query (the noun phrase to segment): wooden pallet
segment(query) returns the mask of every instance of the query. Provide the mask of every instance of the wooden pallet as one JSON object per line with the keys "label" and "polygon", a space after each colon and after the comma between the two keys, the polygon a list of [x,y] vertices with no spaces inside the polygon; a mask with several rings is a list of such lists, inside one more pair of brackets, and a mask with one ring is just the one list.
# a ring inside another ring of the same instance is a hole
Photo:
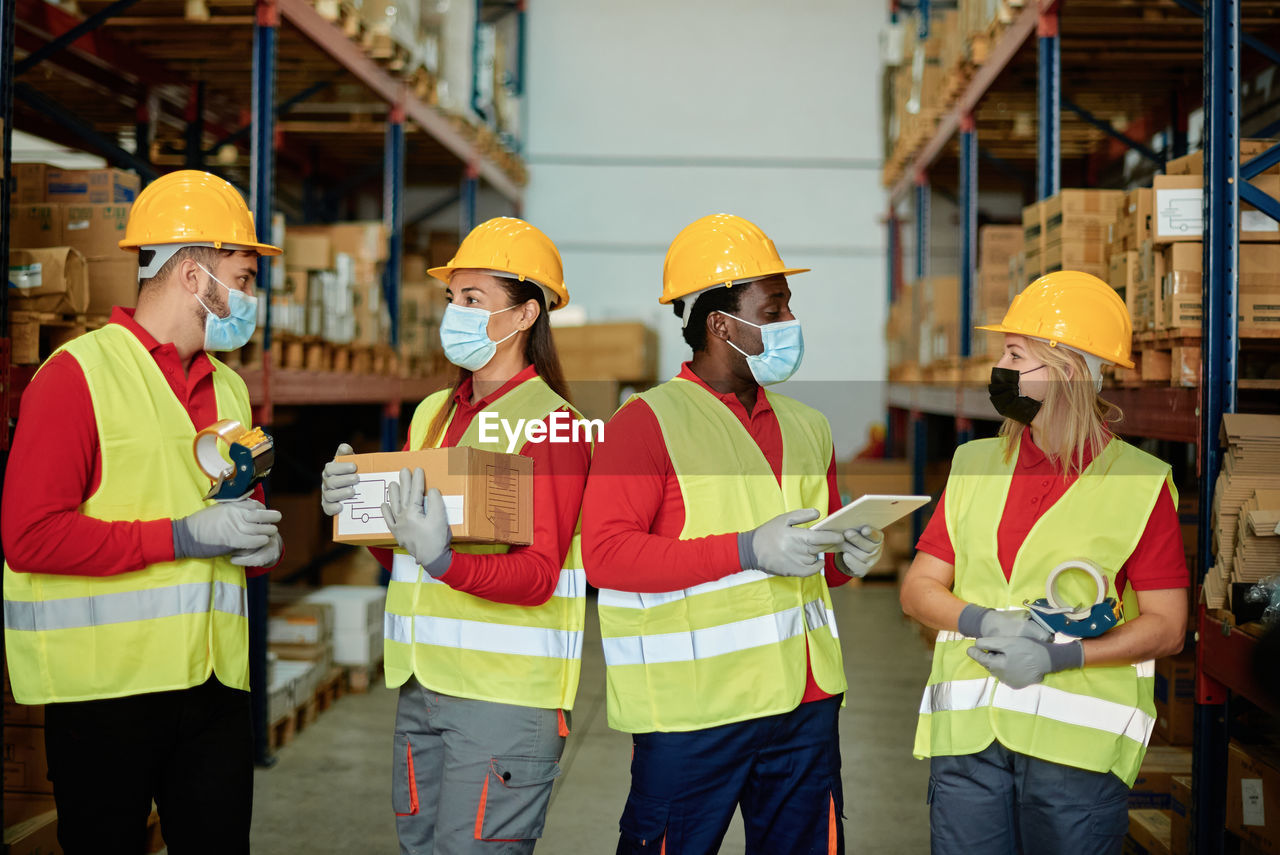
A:
{"label": "wooden pallet", "polygon": [[292,711],[268,726],[268,745],[273,752],[292,742],[297,732],[297,718],[296,711]]}
{"label": "wooden pallet", "polygon": [[364,694],[368,692],[371,686],[382,671],[383,663],[380,659],[378,662],[368,666],[347,666],[346,671],[348,689],[353,694]]}
{"label": "wooden pallet", "polygon": [[335,666],[328,673],[318,684],[315,693],[315,703],[318,712],[322,713],[330,709],[345,692],[345,675],[343,669]]}
{"label": "wooden pallet", "polygon": [[10,313],[11,362],[17,365],[40,364],[58,348],[88,331],[100,328],[109,320],[106,315],[94,316],[81,314],[71,315],[43,312],[32,312],[18,310]]}

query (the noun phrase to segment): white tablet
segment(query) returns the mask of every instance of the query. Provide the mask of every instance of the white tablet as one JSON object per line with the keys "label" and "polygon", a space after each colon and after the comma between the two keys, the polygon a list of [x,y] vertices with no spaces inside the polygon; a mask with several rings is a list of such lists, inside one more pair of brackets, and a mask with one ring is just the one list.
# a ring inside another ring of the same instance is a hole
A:
{"label": "white tablet", "polygon": [[814,524],[811,528],[815,530],[827,530],[842,531],[868,526],[878,529],[883,529],[931,501],[931,497],[926,495],[864,495]]}

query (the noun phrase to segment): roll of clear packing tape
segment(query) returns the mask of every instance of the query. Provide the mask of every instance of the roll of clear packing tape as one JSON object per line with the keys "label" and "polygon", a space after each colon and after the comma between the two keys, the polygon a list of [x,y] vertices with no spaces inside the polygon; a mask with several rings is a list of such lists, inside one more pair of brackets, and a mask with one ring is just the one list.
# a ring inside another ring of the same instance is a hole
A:
{"label": "roll of clear packing tape", "polygon": [[[1093,606],[1104,601],[1107,593],[1107,581],[1100,568],[1094,563],[1084,559],[1075,559],[1062,562],[1051,571],[1046,582],[1046,598],[1050,607],[1055,610],[1059,610],[1073,620],[1082,620],[1088,617]],[[1061,602],[1057,593],[1057,581],[1062,574],[1073,570],[1083,571],[1092,577],[1096,586],[1096,595],[1094,602],[1076,609],[1075,605]]]}

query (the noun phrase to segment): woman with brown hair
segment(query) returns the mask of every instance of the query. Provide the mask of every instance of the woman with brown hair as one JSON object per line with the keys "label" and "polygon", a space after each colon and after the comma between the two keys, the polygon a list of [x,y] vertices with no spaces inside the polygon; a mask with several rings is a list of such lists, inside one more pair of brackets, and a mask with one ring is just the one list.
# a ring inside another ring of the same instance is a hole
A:
{"label": "woman with brown hair", "polygon": [[1127,828],[1127,801],[1154,724],[1154,659],[1179,652],[1186,632],[1188,580],[1169,465],[1121,441],[1110,430],[1120,411],[1099,397],[1103,362],[1130,367],[1131,323],[1123,302],[1108,285],[1088,274],[1064,270],[1038,279],[1015,298],[1001,324],[981,328],[1005,334],[1005,353],[991,374],[990,400],[1005,420],[998,436],[958,447],[943,497],[922,538],[900,593],[905,613],[939,631],[913,753],[931,758],[929,794],[933,854],[958,853],[1118,853]]}
{"label": "woman with brown hair", "polygon": [[[400,689],[394,744],[393,801],[402,852],[490,852],[500,840],[504,852],[531,852],[542,830],[579,676],[586,589],[576,528],[590,457],[590,443],[557,426],[581,418],[570,404],[546,314],[568,303],[559,253],[545,234],[519,219],[497,217],[473,229],[448,265],[428,271],[449,286],[440,336],[446,357],[459,368],[452,386],[427,397],[414,413],[405,450],[462,446],[507,452],[512,446],[534,461],[534,539],[529,547],[451,545],[448,512],[438,489],[425,490],[423,470],[401,470],[399,483],[391,483],[382,512],[399,545],[392,558],[386,550],[373,550],[392,571],[387,599],[384,643],[387,686]],[[324,511],[334,516],[355,493],[355,464],[333,460],[324,468]],[[344,444],[336,456],[352,453]]]}

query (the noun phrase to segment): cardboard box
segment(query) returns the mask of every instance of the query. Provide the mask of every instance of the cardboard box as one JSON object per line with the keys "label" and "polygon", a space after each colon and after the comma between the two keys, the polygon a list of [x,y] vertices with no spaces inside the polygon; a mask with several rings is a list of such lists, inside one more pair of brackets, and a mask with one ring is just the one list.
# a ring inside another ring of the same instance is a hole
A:
{"label": "cardboard box", "polygon": [[379,263],[387,260],[389,251],[389,239],[385,224],[381,221],[339,223],[323,227],[327,232],[334,253],[345,253],[360,261]]}
{"label": "cardboard box", "polygon": [[62,206],[46,203],[20,204],[16,202],[11,205],[10,231],[10,246],[16,248],[44,248],[68,245],[64,239],[64,224],[62,214]]}
{"label": "cardboard box", "polygon": [[268,626],[268,642],[272,644],[293,644],[312,645],[327,642],[333,636],[333,607],[326,603],[298,602],[285,605],[274,605],[269,609]]}
{"label": "cardboard box", "polygon": [[1024,251],[1023,258],[1023,278],[1028,284],[1044,275],[1043,256],[1041,250],[1037,248],[1033,250],[1029,248]]}
{"label": "cardboard box", "polygon": [[570,401],[585,418],[608,421],[621,406],[622,388],[618,380],[581,380],[570,382]]}
{"label": "cardboard box", "polygon": [[1045,224],[1043,202],[1037,202],[1029,206],[1023,208],[1022,215],[1023,241],[1024,253],[1040,252],[1043,246]]}
{"label": "cardboard box", "polygon": [[1127,243],[1127,249],[1133,250],[1140,246],[1143,242],[1152,239],[1154,195],[1153,188],[1138,188],[1127,193],[1118,213],[1123,219],[1123,237]]}
{"label": "cardboard box", "polygon": [[[341,513],[333,518],[333,541],[361,545],[394,545],[395,541],[382,519],[381,510],[389,484],[398,479],[401,468],[424,469],[427,488],[438,488],[443,495],[454,542],[467,543],[500,543],[520,546],[532,543],[532,486],[533,462],[529,457],[463,447],[353,455],[337,459],[356,463],[361,477],[357,497],[345,503]],[[501,427],[495,427],[499,445],[508,442]]]}
{"label": "cardboard box", "polygon": [[1280,757],[1273,751],[1232,741],[1228,755],[1227,801],[1226,825],[1227,829],[1267,854],[1280,852]]}
{"label": "cardboard box", "polygon": [[139,290],[137,257],[132,254],[117,252],[114,256],[90,258],[86,261],[89,286],[89,302],[86,311],[90,314],[109,314],[114,306],[136,308]]}
{"label": "cardboard box", "polygon": [[864,495],[903,495],[912,493],[912,473],[910,462],[904,459],[854,459],[837,464],[837,482],[842,498],[848,497],[848,502]]}
{"label": "cardboard box", "polygon": [[1179,242],[1164,247],[1164,272],[1161,291],[1163,299],[1176,295],[1196,294],[1202,290],[1202,244],[1198,242]]}
{"label": "cardboard box", "polygon": [[136,255],[121,250],[118,244],[124,237],[131,204],[70,204],[61,206],[64,239],[66,244],[79,250],[86,258],[126,256],[136,261]]}
{"label": "cardboard box", "polygon": [[1160,659],[1156,661],[1154,690],[1157,719],[1155,732],[1169,744],[1175,746],[1192,744],[1193,734],[1195,664],[1193,651],[1187,650],[1177,656]]}
{"label": "cardboard box", "polygon": [[1068,236],[1063,239],[1047,243],[1043,253],[1043,266],[1045,274],[1065,269],[1085,272],[1105,280],[1109,274],[1109,267],[1105,244],[1099,239],[1076,239]]}
{"label": "cardboard box", "polygon": [[1172,780],[1171,793],[1170,823],[1171,827],[1170,846],[1171,855],[1189,855],[1191,848],[1191,830],[1190,815],[1192,807],[1192,778],[1188,776],[1174,776]]}
{"label": "cardboard box", "polygon": [[10,283],[15,286],[13,309],[17,310],[66,313],[81,313],[86,311],[89,301],[89,289],[85,262],[81,253],[73,248],[63,246],[40,249],[14,249],[10,251]]}
{"label": "cardboard box", "polygon": [[47,201],[47,177],[49,172],[60,169],[50,164],[36,163],[13,163],[11,166],[12,194],[10,198],[11,203],[42,203]]}
{"label": "cardboard box", "polygon": [[1009,258],[1023,249],[1023,231],[1020,225],[987,225],[979,228],[978,237],[978,268],[983,271],[999,268],[1006,272]]}
{"label": "cardboard box", "polygon": [[1137,286],[1139,279],[1139,252],[1135,250],[1127,250],[1111,256],[1110,260],[1108,281],[1126,303],[1129,290]]}
{"label": "cardboard box", "polygon": [[1148,747],[1137,778],[1130,792],[1129,809],[1169,810],[1170,798],[1173,775],[1191,775],[1192,754],[1188,748],[1152,745]]}
{"label": "cardboard box", "polygon": [[[1200,150],[1179,158],[1167,161],[1165,168],[1165,175],[1203,175],[1203,164],[1204,152]],[[1250,159],[1264,153],[1271,147],[1277,144],[1277,140],[1265,139],[1242,139],[1239,143],[1238,163],[1243,166]],[[1280,163],[1269,168],[1262,174],[1280,174]]]}
{"label": "cardboard box", "polygon": [[1280,291],[1272,293],[1257,293],[1242,290],[1239,296],[1238,307],[1240,325],[1245,325],[1273,330],[1280,330]]}
{"label": "cardboard box", "polygon": [[1268,284],[1255,290],[1280,290],[1280,245],[1264,243],[1241,244],[1239,251],[1239,270],[1242,281],[1251,283],[1259,281],[1247,278],[1259,274],[1269,274],[1274,277]]}
{"label": "cardboard box", "polygon": [[1054,240],[1057,233],[1067,233],[1068,237],[1084,238],[1105,242],[1107,234],[1107,226],[1115,220],[1124,195],[1122,191],[1090,189],[1066,189],[1042,202],[1043,233],[1046,243]]}
{"label": "cardboard box", "polygon": [[[61,855],[62,851],[57,838],[57,813],[55,808],[38,815],[5,827],[3,834],[4,851],[5,855]],[[6,809],[6,821],[8,821],[8,813]]]}
{"label": "cardboard box", "polygon": [[45,794],[5,793],[3,799],[4,820],[7,826],[11,826],[55,809],[55,802],[52,795]]}
{"label": "cardboard box", "polygon": [[658,343],[656,331],[644,324],[637,322],[619,322],[576,326],[552,326],[553,337],[567,378],[574,380],[592,380],[613,379],[631,383],[648,383],[656,380],[658,368]]}
{"label": "cardboard box", "polygon": [[46,760],[43,727],[7,726],[3,728],[4,764],[4,792],[52,794],[52,784],[48,779],[48,768]]}
{"label": "cardboard box", "polygon": [[68,170],[49,168],[46,173],[45,201],[72,204],[104,204],[133,203],[140,189],[140,178],[135,174],[112,168],[81,170]]}
{"label": "cardboard box", "polygon": [[[1157,175],[1154,179],[1153,237],[1157,242],[1200,241],[1203,233],[1203,213],[1202,209],[1203,175]],[[1280,242],[1280,223],[1242,202],[1238,232],[1242,241],[1257,241]],[[1264,175],[1255,178],[1251,183],[1258,189],[1274,198],[1280,197],[1280,175]]]}
{"label": "cardboard box", "polygon": [[1136,855],[1170,855],[1171,823],[1168,810],[1131,810],[1129,812],[1129,829],[1124,851]]}
{"label": "cardboard box", "polygon": [[327,233],[304,228],[294,227],[286,232],[284,255],[287,270],[326,270],[332,268],[333,264],[332,246]]}
{"label": "cardboard box", "polygon": [[428,238],[428,251],[427,262],[429,268],[435,267],[446,266],[455,255],[460,245],[460,237],[457,231],[431,231]]}

